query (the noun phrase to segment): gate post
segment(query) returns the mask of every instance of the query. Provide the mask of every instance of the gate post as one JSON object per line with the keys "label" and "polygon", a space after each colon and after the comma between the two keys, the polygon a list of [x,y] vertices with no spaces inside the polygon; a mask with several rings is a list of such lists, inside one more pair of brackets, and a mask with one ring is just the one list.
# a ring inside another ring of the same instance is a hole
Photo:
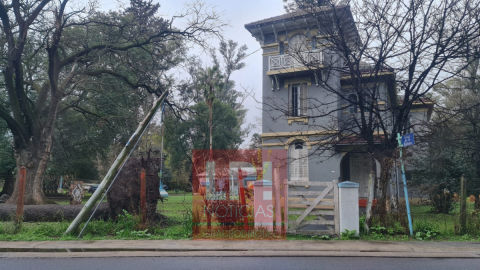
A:
{"label": "gate post", "polygon": [[272,182],[267,180],[254,181],[254,215],[255,229],[265,229],[269,231],[273,231],[273,226],[274,216],[272,194]]}
{"label": "gate post", "polygon": [[355,234],[359,236],[359,213],[358,190],[360,184],[348,181],[338,183],[339,193],[339,207],[340,229],[340,234],[346,230],[351,231],[355,230]]}
{"label": "gate post", "polygon": [[274,207],[275,211],[275,229],[276,233],[280,233],[282,229],[282,225],[281,206],[281,200],[280,185],[281,187],[279,168],[275,168],[273,174],[274,195],[275,199]]}
{"label": "gate post", "polygon": [[339,203],[339,195],[338,182],[337,180],[333,180],[334,204],[334,233],[339,236],[340,236],[340,226]]}

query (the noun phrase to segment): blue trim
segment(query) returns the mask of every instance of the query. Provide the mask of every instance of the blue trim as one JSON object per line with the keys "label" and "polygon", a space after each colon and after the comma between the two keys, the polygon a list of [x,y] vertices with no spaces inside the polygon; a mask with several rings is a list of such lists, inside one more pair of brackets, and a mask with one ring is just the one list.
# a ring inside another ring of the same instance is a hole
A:
{"label": "blue trim", "polygon": [[359,188],[359,183],[357,183],[349,181],[345,181],[338,184],[339,189],[340,188]]}

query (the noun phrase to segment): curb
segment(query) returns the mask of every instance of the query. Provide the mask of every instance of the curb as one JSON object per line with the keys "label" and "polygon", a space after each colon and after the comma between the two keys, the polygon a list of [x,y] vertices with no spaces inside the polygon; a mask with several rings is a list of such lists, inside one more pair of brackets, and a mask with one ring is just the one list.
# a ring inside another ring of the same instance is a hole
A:
{"label": "curb", "polygon": [[316,251],[185,251],[161,251],[157,252],[153,251],[116,251],[94,252],[87,251],[85,252],[6,252],[0,254],[0,258],[100,258],[123,257],[374,257],[397,258],[480,258],[480,254],[474,253],[428,252],[375,252],[341,251],[324,251],[320,252]]}

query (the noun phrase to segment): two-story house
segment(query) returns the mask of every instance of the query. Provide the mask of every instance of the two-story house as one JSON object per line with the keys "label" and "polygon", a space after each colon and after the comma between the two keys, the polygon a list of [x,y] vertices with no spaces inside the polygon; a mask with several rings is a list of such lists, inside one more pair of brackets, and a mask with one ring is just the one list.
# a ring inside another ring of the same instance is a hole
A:
{"label": "two-story house", "polygon": [[[262,86],[263,102],[262,125],[262,149],[289,149],[289,180],[317,181],[348,180],[360,183],[359,197],[366,197],[368,176],[372,170],[380,171],[380,164],[360,150],[362,142],[351,143],[346,140],[344,146],[338,141],[332,149],[318,154],[314,153],[316,146],[332,139],[331,136],[336,136],[339,127],[353,117],[358,117],[358,109],[356,105],[359,98],[355,92],[351,91],[352,85],[349,76],[344,76],[340,69],[324,71],[331,65],[343,65],[341,57],[329,48],[329,44],[325,42],[325,34],[318,25],[318,20],[309,13],[300,10],[246,24],[245,27],[262,46],[263,80]],[[384,68],[376,76],[378,96],[375,101],[381,109],[399,103],[395,87],[395,74],[392,68]],[[416,103],[412,111],[412,122],[419,123],[430,117],[433,107],[432,103]],[[344,20],[355,28],[353,17],[348,6],[337,7],[337,11],[344,9]],[[320,7],[319,12],[325,11],[328,7]],[[366,95],[362,100],[370,100]],[[337,88],[338,94],[333,94]]]}

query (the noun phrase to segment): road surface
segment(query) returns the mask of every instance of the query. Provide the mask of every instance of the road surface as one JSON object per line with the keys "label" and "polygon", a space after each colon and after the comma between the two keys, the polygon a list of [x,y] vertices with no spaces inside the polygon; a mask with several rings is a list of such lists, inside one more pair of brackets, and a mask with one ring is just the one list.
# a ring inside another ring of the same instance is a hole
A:
{"label": "road surface", "polygon": [[267,270],[293,269],[297,270],[306,269],[379,269],[384,270],[389,269],[405,269],[409,270],[420,269],[424,270],[431,269],[480,269],[480,259],[446,259],[424,258],[388,258],[366,257],[266,257],[151,257],[132,257],[128,258],[0,258],[0,269],[13,269],[50,270],[54,269],[83,270],[118,270],[165,269],[169,270],[186,269],[190,270],[215,269],[233,269],[252,270],[256,269]]}

